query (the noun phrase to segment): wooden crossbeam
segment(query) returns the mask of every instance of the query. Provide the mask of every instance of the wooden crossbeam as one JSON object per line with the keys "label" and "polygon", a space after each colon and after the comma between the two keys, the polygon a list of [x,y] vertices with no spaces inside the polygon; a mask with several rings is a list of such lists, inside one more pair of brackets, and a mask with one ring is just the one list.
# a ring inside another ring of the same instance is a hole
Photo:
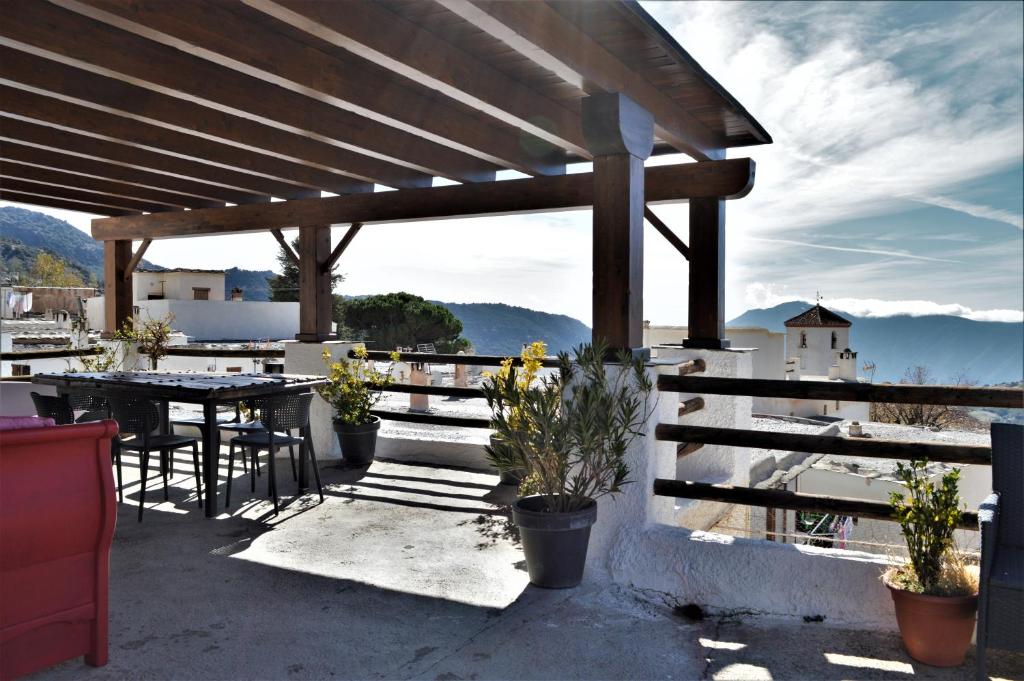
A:
{"label": "wooden crossbeam", "polygon": [[271,233],[280,245],[288,259],[297,266],[299,265],[299,257],[292,248],[283,235],[280,229],[270,229]]}
{"label": "wooden crossbeam", "polygon": [[16,202],[89,213],[97,215],[118,216],[125,216],[137,214],[137,211],[91,202],[79,201],[43,194],[17,192],[5,189],[0,182],[0,199]]}
{"label": "wooden crossbeam", "polygon": [[[165,238],[260,231],[270,228],[285,228],[308,224],[380,223],[499,214],[530,213],[588,207],[593,204],[594,181],[591,172],[568,175],[373,193],[211,209],[93,221],[92,234],[95,239]],[[650,203],[680,201],[706,196],[740,198],[749,192],[754,183],[755,164],[750,158],[650,167],[645,170],[645,198]]]}
{"label": "wooden crossbeam", "polygon": [[690,252],[688,246],[658,217],[649,207],[645,205],[644,210],[644,218],[671,244],[672,244],[683,257],[688,260],[690,259]]}
{"label": "wooden crossbeam", "polygon": [[153,241],[150,239],[144,239],[125,267],[123,278],[126,282],[131,279],[133,273],[141,261],[145,253]]}
{"label": "wooden crossbeam", "polygon": [[[0,27],[0,41],[15,48],[100,74],[113,73],[149,90],[167,93],[231,115],[239,116],[429,174],[465,182],[490,181],[499,166],[341,108],[298,91],[272,84],[260,78],[211,62],[195,54],[193,47],[182,41],[180,50],[133,33],[129,25],[125,31],[108,22],[121,23],[116,15],[70,0],[58,0],[59,4],[29,0],[8,0]],[[304,63],[298,54],[289,57]],[[85,14],[104,17],[98,21]]]}
{"label": "wooden crossbeam", "polygon": [[36,182],[16,178],[4,177],[0,182],[7,190],[29,194],[37,194],[87,203],[96,203],[102,205],[108,205],[126,210],[156,212],[172,210],[174,206],[117,195],[113,195],[82,190],[76,188]]}
{"label": "wooden crossbeam", "polygon": [[324,272],[328,272],[332,271],[336,263],[346,249],[354,238],[362,228],[362,223],[354,223],[349,228],[341,240],[331,253],[324,265]]}

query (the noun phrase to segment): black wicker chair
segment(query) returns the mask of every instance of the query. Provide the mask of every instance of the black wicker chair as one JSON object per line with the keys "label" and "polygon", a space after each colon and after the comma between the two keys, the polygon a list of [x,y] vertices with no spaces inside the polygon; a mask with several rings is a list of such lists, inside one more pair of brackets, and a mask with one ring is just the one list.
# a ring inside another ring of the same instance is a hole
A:
{"label": "black wicker chair", "polygon": [[[242,403],[253,416],[253,421],[242,421],[241,412],[237,405],[235,420],[219,424],[219,430],[233,432],[243,435],[265,432],[265,427],[259,417],[262,400],[250,400]],[[294,444],[288,445],[293,480],[297,481],[297,472],[294,449]],[[242,456],[243,471],[248,470],[247,457]],[[257,477],[262,475],[258,463],[254,473]],[[281,429],[289,436],[293,434],[290,429]],[[252,491],[255,491],[255,480],[252,484]],[[255,462],[257,458],[253,451],[252,457]]]}
{"label": "black wicker chair", "polygon": [[[89,421],[101,420],[108,417],[105,399],[101,411],[93,407],[96,402],[92,396],[84,395],[43,395],[32,391],[30,395],[38,416],[52,418],[58,426]],[[118,501],[123,503],[122,470],[119,444],[116,437],[111,445],[111,453],[112,461],[116,468]],[[74,414],[75,410],[86,410],[79,418],[75,419]]]}
{"label": "black wicker chair", "polygon": [[240,435],[231,439],[229,449],[229,465],[225,509],[230,506],[235,448],[240,446],[244,460],[247,451],[252,457],[250,472],[251,487],[255,492],[255,475],[258,469],[257,453],[261,451],[268,451],[268,493],[272,495],[275,515],[279,512],[278,493],[276,479],[275,456],[277,450],[282,447],[298,445],[300,459],[308,455],[317,485],[320,501],[324,499],[317,461],[312,443],[304,436],[293,436],[289,434],[293,429],[306,434],[309,421],[309,412],[313,393],[290,395],[267,399],[260,402],[260,420],[265,430]]}
{"label": "black wicker chair", "polygon": [[120,439],[120,449],[138,451],[140,455],[140,465],[141,483],[138,518],[141,523],[144,508],[150,453],[155,450],[160,453],[160,467],[164,485],[164,499],[168,500],[168,478],[172,469],[171,451],[191,445],[196,483],[198,506],[202,508],[202,488],[197,438],[170,434],[154,434],[160,423],[159,409],[153,401],[146,399],[122,399],[110,398],[109,403],[114,417],[119,425],[120,432],[135,435],[131,440]]}

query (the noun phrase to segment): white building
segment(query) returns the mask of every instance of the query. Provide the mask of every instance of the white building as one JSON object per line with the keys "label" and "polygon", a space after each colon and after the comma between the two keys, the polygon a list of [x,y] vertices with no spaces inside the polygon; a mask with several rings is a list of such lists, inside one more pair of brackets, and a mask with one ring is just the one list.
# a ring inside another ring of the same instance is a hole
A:
{"label": "white building", "polygon": [[[136,310],[133,315],[154,319],[173,315],[173,327],[187,335],[190,341],[215,341],[282,340],[294,338],[299,328],[299,302],[244,301],[242,294],[225,300],[225,272],[220,270],[173,269],[157,271],[134,271],[133,276],[133,290]],[[91,328],[105,332],[104,298],[100,297],[88,300],[86,306]]]}

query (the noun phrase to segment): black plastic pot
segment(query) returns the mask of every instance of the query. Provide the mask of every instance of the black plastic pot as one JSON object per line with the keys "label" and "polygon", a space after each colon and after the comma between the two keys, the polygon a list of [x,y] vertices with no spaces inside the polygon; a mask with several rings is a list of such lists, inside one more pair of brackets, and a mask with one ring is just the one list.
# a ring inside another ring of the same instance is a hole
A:
{"label": "black plastic pot", "polygon": [[513,520],[518,527],[531,584],[540,587],[553,589],[575,587],[581,582],[585,566],[591,527],[596,522],[597,512],[596,500],[588,500],[585,506],[578,511],[552,513],[545,511],[544,496],[537,495],[518,499],[512,506]]}
{"label": "black plastic pot", "polygon": [[[525,471],[519,469],[509,471],[499,471],[499,485],[519,486],[523,480]],[[496,439],[494,435],[490,435],[491,446],[493,447]]]}
{"label": "black plastic pot", "polygon": [[381,422],[380,418],[374,416],[372,421],[364,424],[354,425],[334,421],[333,426],[337,435],[343,457],[346,463],[355,466],[365,466],[371,464],[374,458],[377,436]]}

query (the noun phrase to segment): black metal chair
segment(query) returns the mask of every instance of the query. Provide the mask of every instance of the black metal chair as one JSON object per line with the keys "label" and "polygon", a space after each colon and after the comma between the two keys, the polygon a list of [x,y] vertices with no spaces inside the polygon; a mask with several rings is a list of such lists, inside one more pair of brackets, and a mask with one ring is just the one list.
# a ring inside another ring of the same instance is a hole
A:
{"label": "black metal chair", "polygon": [[[175,419],[170,422],[172,433],[175,426],[184,426],[193,427],[199,430],[204,444],[206,439],[206,422],[204,417],[200,416],[195,418],[189,418]],[[231,420],[218,418],[215,426],[219,431],[222,427],[233,423]],[[215,454],[219,459],[220,448],[218,440],[217,452]],[[204,445],[202,453],[204,457],[208,456]]]}
{"label": "black metal chair", "polygon": [[[52,418],[57,425],[66,425],[91,421],[102,420],[108,416],[104,400],[102,412],[94,408],[95,401],[92,396],[84,395],[43,395],[32,391],[30,395],[38,416]],[[118,499],[119,503],[123,501],[122,470],[119,444],[116,438],[111,445],[111,457],[116,470]],[[75,411],[84,406],[86,413],[76,419],[74,415]]]}
{"label": "black metal chair", "polygon": [[102,420],[109,417],[109,406],[105,398],[87,394],[75,393],[66,396],[73,410],[77,412],[83,412],[75,419],[75,423],[81,423]]}
{"label": "black metal chair", "polygon": [[[219,430],[233,432],[243,435],[265,432],[265,428],[259,416],[261,401],[253,400],[242,403],[253,416],[251,421],[243,421],[241,417],[241,410],[237,404],[235,420],[219,424]],[[294,443],[288,446],[293,480],[298,481],[294,450]],[[243,471],[248,471],[247,458],[242,455]],[[258,464],[254,472],[257,477],[262,475]],[[288,436],[292,436],[291,430],[284,430]],[[252,488],[255,492],[255,483],[253,479]],[[257,457],[253,453],[252,459],[256,461]]]}
{"label": "black metal chair", "polygon": [[159,409],[153,401],[147,399],[111,398],[109,402],[114,417],[118,423],[120,432],[134,435],[133,439],[125,440],[119,437],[121,449],[140,452],[140,462],[141,485],[138,518],[141,523],[144,508],[150,453],[155,450],[160,453],[160,467],[164,485],[164,500],[168,499],[168,478],[172,468],[170,453],[174,450],[191,445],[196,483],[198,505],[202,509],[202,477],[200,472],[198,438],[169,434],[154,434],[160,423]]}
{"label": "black metal chair", "polygon": [[255,475],[258,468],[257,454],[261,451],[268,451],[268,493],[272,495],[275,515],[279,513],[278,493],[276,479],[275,455],[278,448],[298,446],[300,462],[303,456],[308,456],[313,470],[321,503],[324,498],[314,447],[308,437],[288,435],[293,429],[308,435],[309,413],[313,393],[288,395],[260,401],[260,420],[265,430],[241,435],[231,439],[229,447],[229,465],[225,509],[230,506],[235,448],[240,446],[244,460],[247,451],[252,457],[250,468],[251,489],[255,492]]}

